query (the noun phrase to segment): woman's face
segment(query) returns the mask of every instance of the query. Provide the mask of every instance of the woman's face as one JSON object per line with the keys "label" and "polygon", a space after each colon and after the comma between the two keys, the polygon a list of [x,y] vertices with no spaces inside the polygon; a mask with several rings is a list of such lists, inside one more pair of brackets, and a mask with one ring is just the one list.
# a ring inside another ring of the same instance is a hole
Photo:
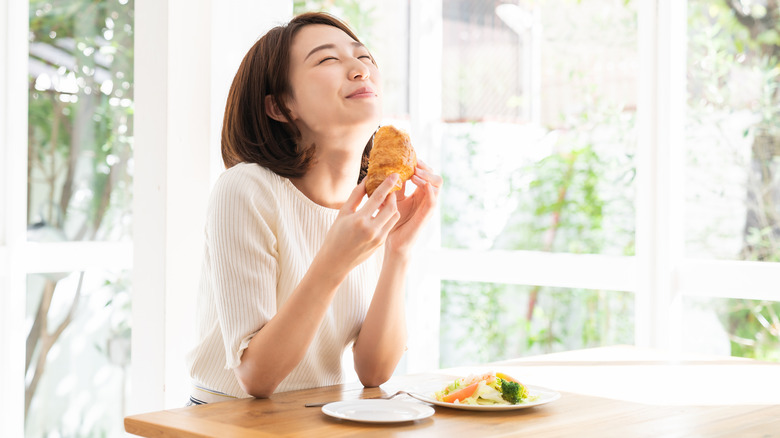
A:
{"label": "woman's face", "polygon": [[368,50],[339,29],[328,25],[308,25],[299,30],[292,43],[290,65],[290,81],[292,95],[288,102],[294,121],[304,135],[344,134],[346,129],[360,128],[373,131],[381,120],[381,76]]}

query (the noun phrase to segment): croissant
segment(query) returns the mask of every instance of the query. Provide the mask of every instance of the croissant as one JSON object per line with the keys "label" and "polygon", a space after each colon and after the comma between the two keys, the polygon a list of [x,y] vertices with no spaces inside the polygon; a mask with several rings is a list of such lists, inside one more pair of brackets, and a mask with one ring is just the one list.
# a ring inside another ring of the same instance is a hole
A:
{"label": "croissant", "polygon": [[411,178],[415,171],[417,160],[416,154],[411,144],[410,138],[407,133],[392,126],[388,125],[379,128],[374,136],[373,145],[369,155],[369,163],[366,176],[366,192],[370,196],[379,185],[392,173],[398,173],[401,177],[390,192],[399,190],[403,187],[403,183]]}

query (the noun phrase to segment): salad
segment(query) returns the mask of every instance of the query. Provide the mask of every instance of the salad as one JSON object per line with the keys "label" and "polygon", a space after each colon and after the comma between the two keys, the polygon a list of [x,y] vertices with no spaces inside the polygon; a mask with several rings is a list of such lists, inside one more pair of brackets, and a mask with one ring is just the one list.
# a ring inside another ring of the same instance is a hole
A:
{"label": "salad", "polygon": [[481,375],[471,375],[457,379],[442,390],[435,393],[435,398],[439,401],[460,404],[479,405],[516,404],[535,400],[539,396],[530,396],[525,385],[513,378],[503,373],[497,372]]}

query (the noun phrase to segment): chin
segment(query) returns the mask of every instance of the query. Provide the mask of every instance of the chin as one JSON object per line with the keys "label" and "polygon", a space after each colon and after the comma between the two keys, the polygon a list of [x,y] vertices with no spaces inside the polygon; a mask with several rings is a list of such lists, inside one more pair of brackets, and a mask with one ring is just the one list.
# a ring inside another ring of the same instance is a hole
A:
{"label": "chin", "polygon": [[379,126],[381,122],[382,118],[381,112],[377,112],[379,113],[368,115],[364,115],[358,119],[354,120],[353,125],[357,127],[369,130],[373,133]]}
{"label": "chin", "polygon": [[373,125],[375,129],[382,120],[383,113],[380,101],[375,104],[367,108],[365,107],[358,111],[351,111],[351,115],[356,123],[364,123],[368,125]]}

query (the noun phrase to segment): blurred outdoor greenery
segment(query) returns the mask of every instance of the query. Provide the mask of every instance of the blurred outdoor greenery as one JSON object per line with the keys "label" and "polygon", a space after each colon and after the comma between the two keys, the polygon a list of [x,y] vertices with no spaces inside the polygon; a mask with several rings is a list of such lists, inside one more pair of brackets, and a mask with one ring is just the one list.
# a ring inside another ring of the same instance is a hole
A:
{"label": "blurred outdoor greenery", "polygon": [[[465,125],[446,140],[442,152],[448,156],[443,169],[446,189],[442,195],[442,247],[517,250],[634,256],[634,206],[636,95],[611,94],[608,72],[596,73],[592,64],[610,65],[617,71],[620,56],[636,57],[636,14],[630,2],[603,1],[588,5],[570,1],[539,3],[544,35],[541,47],[546,52],[544,72],[553,70],[568,83],[576,84],[576,95],[567,95],[563,104],[557,104],[556,87],[543,84],[541,101],[560,111],[534,131],[520,120],[517,128],[502,135],[485,135],[495,123],[477,120]],[[544,353],[613,344],[632,344],[634,339],[634,294],[625,292],[486,283],[443,281],[441,299],[441,365],[445,367]],[[578,47],[566,48],[564,40],[578,41]],[[526,154],[511,155],[501,151],[526,150]],[[636,66],[622,77],[636,76]],[[487,219],[502,216],[498,225]],[[602,56],[587,63],[587,57]]]}
{"label": "blurred outdoor greenery", "polygon": [[[741,137],[747,147],[740,145],[738,153],[746,158],[740,161],[744,167],[743,179],[747,180],[742,201],[746,210],[741,248],[723,258],[753,261],[780,262],[780,2],[773,0],[763,2],[688,0],[688,125],[690,132],[702,127],[716,133],[708,150],[715,150],[715,144],[734,142],[731,138]],[[727,300],[713,300],[701,306],[715,310],[729,337],[732,355],[778,361],[780,357],[780,301],[731,299]],[[730,134],[727,120],[742,118],[747,121],[735,132]],[[711,177],[715,181],[723,176],[723,167],[712,170]],[[694,162],[699,157],[689,157],[689,162]],[[714,190],[724,190],[715,183]]]}
{"label": "blurred outdoor greenery", "polygon": [[[607,98],[606,83],[584,82],[581,107],[576,111],[561,110],[559,123],[548,123],[542,133],[489,139],[482,126],[494,127],[483,121],[472,121],[470,130],[462,127],[444,145],[446,190],[442,194],[442,246],[451,248],[514,249],[620,255],[634,255],[633,193],[635,133],[635,107],[616,104]],[[739,153],[750,157],[739,172],[749,180],[738,200],[744,207],[741,249],[716,258],[780,262],[780,159],[780,114],[778,52],[780,45],[780,12],[777,1],[741,9],[742,2],[689,0],[687,131],[732,134],[726,120],[747,114],[751,124],[738,132],[744,139]],[[442,283],[441,366],[463,365],[464,359],[473,363],[576,348],[633,342],[633,295],[614,291],[568,290],[528,286],[447,281]],[[697,301],[693,306],[716,313],[729,340],[731,355],[777,361],[780,348],[780,303],[772,301],[725,299]],[[564,8],[578,15],[571,28],[581,28],[586,39],[597,29],[610,29],[617,36],[635,45],[636,20],[620,20],[622,13],[609,14],[608,8],[633,11],[636,2],[599,1],[604,14],[588,14],[586,2],[541,2],[543,14],[556,4],[555,19],[565,18]],[[692,227],[703,230],[686,236],[689,246],[708,247],[715,242],[705,230],[706,218],[693,214]],[[505,143],[504,148],[533,147],[552,151],[524,162],[502,152],[493,142]],[[592,78],[587,66],[562,58],[555,67],[568,66],[571,81]],[[716,192],[720,167],[714,167],[703,183]],[[501,233],[496,233],[495,215],[506,218]],[[689,169],[700,172],[693,155]],[[595,46],[604,41],[596,35],[592,40]],[[519,137],[534,144],[517,144]],[[712,139],[705,136],[703,151]],[[506,206],[512,206],[512,214],[506,215]],[[745,88],[756,91],[746,96]]]}
{"label": "blurred outdoor greenery", "polygon": [[[28,240],[38,242],[82,241],[87,240],[118,241],[131,239],[133,100],[133,0],[31,0],[29,5],[30,33],[28,165]],[[29,275],[27,281],[27,307],[28,329],[26,362],[25,433],[28,437],[97,437],[124,436],[123,421],[130,350],[130,295],[129,272],[90,272]]]}

